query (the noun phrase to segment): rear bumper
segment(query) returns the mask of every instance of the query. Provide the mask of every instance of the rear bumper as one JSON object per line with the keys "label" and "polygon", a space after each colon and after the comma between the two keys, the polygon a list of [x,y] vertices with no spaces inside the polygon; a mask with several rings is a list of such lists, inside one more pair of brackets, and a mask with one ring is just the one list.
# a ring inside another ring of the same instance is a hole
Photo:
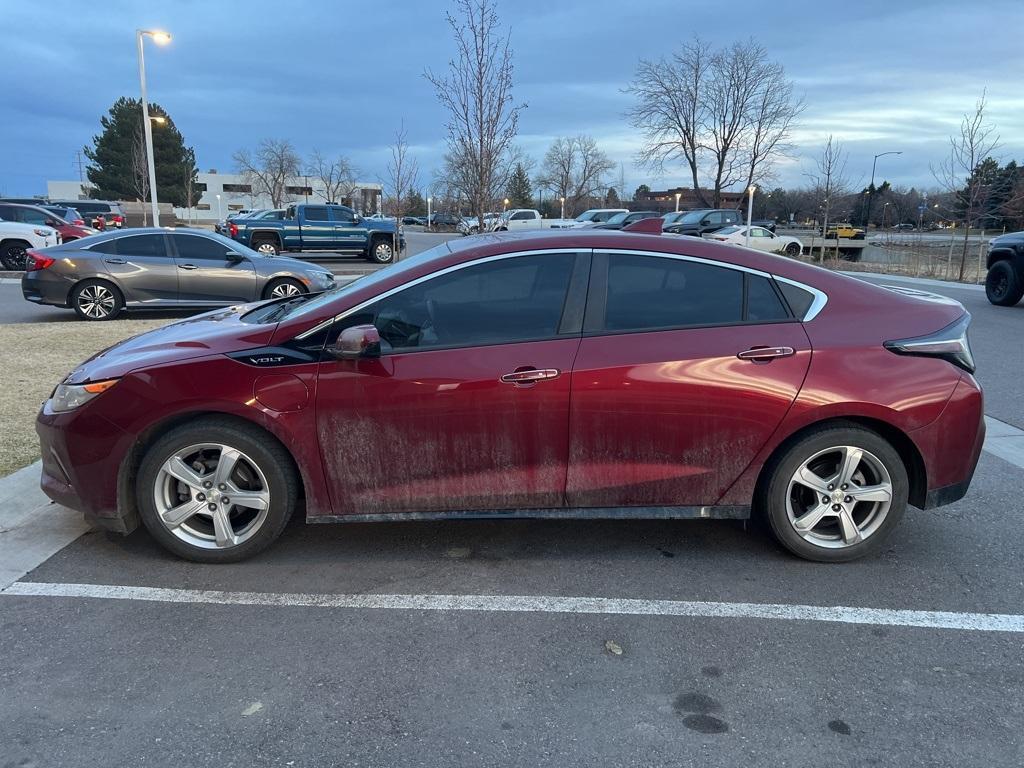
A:
{"label": "rear bumper", "polygon": [[54,272],[45,269],[26,272],[21,279],[21,285],[23,296],[26,300],[35,303],[65,307],[69,307],[69,294],[74,282]]}

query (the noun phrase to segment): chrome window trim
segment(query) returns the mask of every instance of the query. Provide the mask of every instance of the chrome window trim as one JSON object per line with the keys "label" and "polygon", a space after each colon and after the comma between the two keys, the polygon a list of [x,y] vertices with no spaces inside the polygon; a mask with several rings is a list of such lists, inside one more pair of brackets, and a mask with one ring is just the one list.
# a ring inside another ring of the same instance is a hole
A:
{"label": "chrome window trim", "polygon": [[406,289],[427,281],[468,267],[516,257],[552,254],[574,254],[592,252],[593,248],[559,248],[555,249],[537,249],[494,255],[457,264],[436,272],[432,272],[383,292],[321,322],[309,329],[296,336],[295,340],[303,340],[336,322],[374,303]]}
{"label": "chrome window trim", "polygon": [[619,249],[593,248],[595,253],[635,255],[658,257],[698,263],[716,267],[744,272],[771,279],[773,276],[769,273],[740,265],[709,259],[681,254],[625,249]]}
{"label": "chrome window trim", "polygon": [[799,318],[802,322],[809,322],[815,318],[825,306],[828,300],[828,295],[819,289],[798,281],[776,275],[775,274],[774,279],[781,282],[784,282],[793,286],[810,292],[814,297],[811,305],[803,317]]}

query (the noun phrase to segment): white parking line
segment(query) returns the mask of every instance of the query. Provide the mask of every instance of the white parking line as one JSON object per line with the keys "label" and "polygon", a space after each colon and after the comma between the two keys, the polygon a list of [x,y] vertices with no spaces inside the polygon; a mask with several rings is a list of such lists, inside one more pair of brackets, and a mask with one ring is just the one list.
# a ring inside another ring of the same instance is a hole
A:
{"label": "white parking line", "polygon": [[985,415],[986,431],[986,436],[983,448],[988,452],[1020,468],[1024,468],[1024,431],[1014,426]]}
{"label": "white parking line", "polygon": [[623,598],[493,595],[313,594],[237,592],[68,583],[17,582],[0,591],[0,595],[60,598],[85,598],[170,603],[344,609],[589,614],[688,617],[735,618],[827,622],[861,625],[875,625],[988,632],[1024,633],[1024,615],[904,610],[831,606],[631,599]]}

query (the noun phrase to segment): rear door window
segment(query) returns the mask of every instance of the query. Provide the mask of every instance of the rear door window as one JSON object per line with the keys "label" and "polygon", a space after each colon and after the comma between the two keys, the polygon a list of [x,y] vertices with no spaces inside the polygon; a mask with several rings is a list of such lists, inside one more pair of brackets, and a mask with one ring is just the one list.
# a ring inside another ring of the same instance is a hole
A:
{"label": "rear door window", "polygon": [[143,235],[133,235],[120,238],[117,247],[118,254],[122,256],[153,257],[166,257],[167,255],[163,234],[145,234]]}
{"label": "rear door window", "polygon": [[326,206],[308,206],[304,209],[305,213],[305,219],[308,221],[325,222],[330,221],[328,210]]}

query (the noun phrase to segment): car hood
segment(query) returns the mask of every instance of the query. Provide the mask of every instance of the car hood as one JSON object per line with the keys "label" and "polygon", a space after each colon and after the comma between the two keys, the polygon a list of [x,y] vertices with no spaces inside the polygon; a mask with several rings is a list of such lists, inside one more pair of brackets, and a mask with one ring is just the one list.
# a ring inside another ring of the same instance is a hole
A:
{"label": "car hood", "polygon": [[256,325],[243,322],[241,317],[261,303],[257,302],[239,305],[202,314],[126,339],[102,351],[85,361],[69,374],[65,381],[74,384],[118,378],[138,369],[188,359],[264,346],[269,343],[276,325]]}

